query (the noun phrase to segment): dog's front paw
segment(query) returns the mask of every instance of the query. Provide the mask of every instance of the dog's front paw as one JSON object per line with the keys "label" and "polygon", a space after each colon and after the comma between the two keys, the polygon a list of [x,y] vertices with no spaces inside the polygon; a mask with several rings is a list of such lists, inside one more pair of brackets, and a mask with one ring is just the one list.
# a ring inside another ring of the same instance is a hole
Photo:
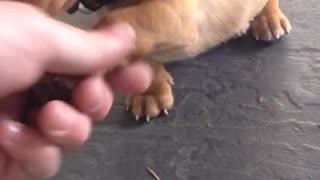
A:
{"label": "dog's front paw", "polygon": [[168,84],[167,90],[159,93],[154,93],[130,96],[127,96],[126,99],[127,110],[131,109],[132,112],[136,120],[140,120],[143,116],[148,123],[152,117],[153,118],[154,118],[160,115],[161,111],[162,112],[167,115],[169,110],[172,108],[174,99],[173,96],[170,85]]}
{"label": "dog's front paw", "polygon": [[251,28],[253,35],[256,39],[256,40],[271,41],[279,39],[286,34],[289,34],[292,28],[290,23],[286,16],[282,13],[280,9],[276,9],[278,10],[266,11],[262,11],[251,23]]}
{"label": "dog's front paw", "polygon": [[172,90],[173,80],[169,74],[163,69],[159,70],[164,72],[162,73],[156,73],[155,79],[153,83],[146,93],[137,95],[127,96],[126,101],[127,110],[131,109],[131,113],[132,112],[136,120],[139,120],[144,117],[147,122],[149,122],[151,118],[154,118],[160,115],[161,111],[162,112],[167,115],[169,110],[173,107],[174,101]]}

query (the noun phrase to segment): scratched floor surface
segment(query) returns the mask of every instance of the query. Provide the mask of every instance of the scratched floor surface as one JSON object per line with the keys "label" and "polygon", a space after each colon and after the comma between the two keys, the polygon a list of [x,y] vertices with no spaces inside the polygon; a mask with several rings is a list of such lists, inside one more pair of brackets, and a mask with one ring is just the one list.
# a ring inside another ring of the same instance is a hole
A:
{"label": "scratched floor surface", "polygon": [[136,123],[131,116],[125,112],[122,98],[118,99],[106,121],[95,128],[93,135],[89,142],[77,152],[66,157],[61,173],[54,179],[59,180],[153,180],[145,169],[148,165],[153,170],[164,180],[316,180],[320,179],[320,96],[320,17],[318,0],[292,0],[282,2],[282,6],[292,23],[294,31],[279,42],[271,45],[256,42],[249,37],[245,37],[231,42],[224,46],[215,49],[196,58],[173,64],[168,66],[176,82],[174,89],[176,98],[175,109],[171,111],[169,116],[160,118],[148,124]]}

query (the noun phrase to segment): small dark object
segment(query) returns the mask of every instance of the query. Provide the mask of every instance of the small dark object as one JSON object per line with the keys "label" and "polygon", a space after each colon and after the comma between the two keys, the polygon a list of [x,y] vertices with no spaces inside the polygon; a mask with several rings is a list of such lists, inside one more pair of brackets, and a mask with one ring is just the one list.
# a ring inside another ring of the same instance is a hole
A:
{"label": "small dark object", "polygon": [[53,100],[60,100],[69,103],[71,102],[72,95],[72,91],[79,81],[85,77],[66,76],[49,74],[46,74],[42,79],[29,90],[26,105],[26,107],[30,109],[39,108],[43,106],[45,104]]}
{"label": "small dark object", "polygon": [[106,5],[117,2],[117,0],[78,0],[68,11],[69,14],[73,14],[79,10],[79,6],[81,3],[84,7],[93,12],[96,11],[101,8],[105,5]]}
{"label": "small dark object", "polygon": [[147,170],[152,176],[155,180],[160,180],[160,178],[150,167],[146,167]]}
{"label": "small dark object", "polygon": [[91,11],[95,11],[101,8],[107,1],[99,0],[80,0],[78,1],[88,9]]}

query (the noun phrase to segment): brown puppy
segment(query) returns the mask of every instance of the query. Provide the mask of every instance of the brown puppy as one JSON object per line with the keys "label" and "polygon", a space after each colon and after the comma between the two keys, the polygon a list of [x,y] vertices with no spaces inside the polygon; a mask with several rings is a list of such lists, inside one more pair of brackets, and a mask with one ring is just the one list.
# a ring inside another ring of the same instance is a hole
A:
{"label": "brown puppy", "polygon": [[[154,78],[151,86],[144,94],[131,95],[126,98],[126,105],[131,108],[133,113],[137,120],[144,116],[148,122],[152,118],[158,116],[162,110],[167,114],[174,104],[174,99],[172,91],[173,80],[162,64],[180,59],[193,57],[234,37],[246,33],[250,26],[255,39],[270,41],[278,39],[285,34],[290,32],[291,26],[288,20],[280,10],[278,0],[180,0],[119,0],[119,2],[99,12],[99,22],[95,27],[96,29],[109,23],[118,22],[125,22],[130,24],[134,28],[137,35],[136,47],[129,59],[143,59],[153,67],[154,73]],[[44,8],[53,15],[66,9],[75,0],[37,0],[36,4]]]}
{"label": "brown puppy", "polygon": [[122,21],[130,23],[136,31],[138,39],[136,45],[135,56],[141,56],[152,65],[154,72],[154,78],[151,87],[143,94],[128,96],[126,100],[127,107],[130,107],[137,120],[144,115],[149,122],[150,118],[158,116],[161,111],[168,113],[168,109],[172,108],[174,101],[171,87],[173,83],[173,80],[162,64],[176,60],[192,57],[220,44],[235,36],[245,33],[251,25],[253,34],[257,40],[269,40],[278,39],[286,33],[289,33],[291,29],[290,23],[280,10],[278,0],[196,0],[192,1],[184,0],[142,0],[126,6],[124,4],[106,14],[102,13],[102,18],[100,24],[116,21]]}

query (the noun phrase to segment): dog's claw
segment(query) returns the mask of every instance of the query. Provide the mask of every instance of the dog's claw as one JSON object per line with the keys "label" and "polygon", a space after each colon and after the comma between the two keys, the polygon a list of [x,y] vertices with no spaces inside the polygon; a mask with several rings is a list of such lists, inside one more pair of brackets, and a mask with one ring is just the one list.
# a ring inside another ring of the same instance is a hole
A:
{"label": "dog's claw", "polygon": [[165,115],[168,115],[169,114],[167,109],[164,109],[163,111]]}
{"label": "dog's claw", "polygon": [[288,34],[290,34],[291,30],[290,26],[289,28],[285,29],[285,33]]}
{"label": "dog's claw", "polygon": [[150,116],[147,116],[146,119],[147,122],[150,122]]}

